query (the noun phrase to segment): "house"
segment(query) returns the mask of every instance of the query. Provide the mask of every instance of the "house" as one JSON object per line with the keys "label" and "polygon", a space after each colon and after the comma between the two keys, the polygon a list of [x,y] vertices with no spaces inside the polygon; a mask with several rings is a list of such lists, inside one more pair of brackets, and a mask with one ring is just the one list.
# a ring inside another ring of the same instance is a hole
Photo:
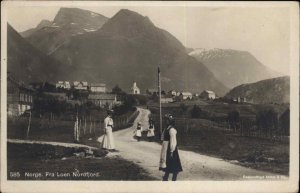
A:
{"label": "house", "polygon": [[237,102],[239,103],[243,103],[247,102],[246,97],[237,97]]}
{"label": "house", "polygon": [[88,100],[97,106],[104,108],[106,107],[111,109],[112,107],[118,103],[117,100],[117,96],[115,94],[99,93],[92,93],[94,94],[89,94],[88,99]]}
{"label": "house", "polygon": [[146,92],[147,94],[152,96],[153,95],[155,94],[156,96],[158,93],[157,89],[147,89]]}
{"label": "house", "polygon": [[105,93],[106,91],[106,84],[96,83],[92,83],[91,82],[90,87],[91,92],[100,92]]}
{"label": "house", "polygon": [[171,90],[167,93],[172,96],[177,96],[177,92],[175,90]]}
{"label": "house", "polygon": [[161,97],[161,103],[169,103],[174,102],[174,99],[171,97],[163,96],[165,97]]}
{"label": "house", "polygon": [[71,83],[68,81],[58,81],[56,84],[56,88],[72,89],[71,88]]}
{"label": "house", "polygon": [[66,94],[68,93],[62,92],[44,92],[45,95],[51,96],[55,98],[60,101],[65,101],[69,99],[68,95]]}
{"label": "house", "polygon": [[193,98],[193,94],[189,92],[181,92],[179,96],[180,99],[183,100],[192,99]]}
{"label": "house", "polygon": [[132,88],[131,87],[132,93],[133,94],[140,94],[140,90],[137,86],[136,82],[134,82]]}
{"label": "house", "polygon": [[34,90],[24,85],[22,85],[17,81],[9,74],[7,80],[7,115],[10,116],[17,116],[21,115],[27,110],[29,110],[33,108],[33,98]]}
{"label": "house", "polygon": [[74,89],[79,90],[88,90],[88,82],[84,81],[74,81],[73,83]]}
{"label": "house", "polygon": [[213,91],[205,90],[200,94],[200,97],[207,100],[210,99],[215,99],[216,97],[215,93]]}

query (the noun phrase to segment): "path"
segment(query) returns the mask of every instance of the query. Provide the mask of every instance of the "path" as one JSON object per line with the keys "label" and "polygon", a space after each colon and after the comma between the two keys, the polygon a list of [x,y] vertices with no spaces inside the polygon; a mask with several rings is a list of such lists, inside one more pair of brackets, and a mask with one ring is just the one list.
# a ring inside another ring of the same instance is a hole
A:
{"label": "path", "polygon": [[[179,152],[184,172],[183,170],[178,176],[178,180],[240,180],[242,179],[247,180],[246,176],[275,176],[276,174],[271,173],[248,168],[236,165],[220,159],[208,156],[203,155],[189,151],[178,150]],[[128,160],[133,161],[142,167],[149,172],[151,176],[161,179],[163,173],[160,171],[158,169],[159,158],[161,147],[158,143],[152,142],[142,141],[138,142],[133,139],[133,132],[136,127],[137,123],[141,121],[142,125],[148,126],[148,116],[150,112],[146,109],[138,108],[140,113],[134,123],[133,127],[115,132],[114,133],[116,148],[121,152],[117,153],[122,157]]]}

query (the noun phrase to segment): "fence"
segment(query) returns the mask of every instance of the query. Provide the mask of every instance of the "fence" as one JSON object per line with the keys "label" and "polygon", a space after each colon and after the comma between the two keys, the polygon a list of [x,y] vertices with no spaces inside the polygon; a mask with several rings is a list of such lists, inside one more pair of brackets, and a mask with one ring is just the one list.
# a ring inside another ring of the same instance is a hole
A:
{"label": "fence", "polygon": [[[8,133],[7,137],[10,138],[26,139],[39,140],[52,141],[71,142],[75,141],[79,142],[82,138],[89,137],[100,136],[103,132],[104,122],[104,114],[97,116],[87,115],[89,116],[81,115],[75,116],[64,119],[58,118],[51,114],[47,115],[49,116],[39,117],[24,116],[16,117],[8,117]],[[137,110],[133,111],[130,111],[123,115],[114,117],[114,130],[119,130],[131,126],[133,122],[138,115],[139,112]]]}
{"label": "fence", "polygon": [[[191,135],[196,132],[203,131],[215,130],[242,136],[249,137],[253,137],[278,141],[287,142],[289,141],[289,136],[287,136],[283,128],[278,127],[277,129],[273,128],[265,129],[258,127],[255,119],[243,118],[238,122],[233,124],[228,121],[220,120],[217,119],[213,121],[206,119],[201,119],[181,118],[175,117],[176,127],[179,135],[182,137],[183,141],[188,139],[183,139],[187,136]],[[157,128],[159,128],[159,116],[156,114],[152,115],[152,116],[156,124]],[[166,126],[165,120],[163,120],[163,128],[167,127]]]}

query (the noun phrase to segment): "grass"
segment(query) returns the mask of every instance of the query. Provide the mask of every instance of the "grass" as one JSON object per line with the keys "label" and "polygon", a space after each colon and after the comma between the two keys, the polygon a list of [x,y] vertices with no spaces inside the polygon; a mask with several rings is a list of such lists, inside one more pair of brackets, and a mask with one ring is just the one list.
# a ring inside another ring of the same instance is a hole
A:
{"label": "grass", "polygon": [[[188,150],[211,156],[221,158],[247,167],[265,171],[272,172],[284,175],[289,175],[289,141],[276,141],[269,139],[265,139],[261,138],[240,136],[239,133],[235,133],[231,130],[229,130],[221,124],[217,124],[205,119],[191,119],[175,118],[176,125],[178,146],[181,149]],[[156,111],[153,116],[157,128],[159,128],[157,124],[159,123]],[[163,128],[167,127],[163,121]],[[159,139],[158,135],[156,139]]]}
{"label": "grass", "polygon": [[[45,145],[12,144],[8,143],[8,157],[7,155],[8,168],[7,172],[8,180],[156,180],[150,176],[147,172],[133,162],[127,161],[119,157],[78,157],[73,155],[74,153],[82,152],[82,149],[65,148]],[[77,175],[77,171],[82,174],[89,172],[90,176],[83,176],[73,175],[73,171]],[[47,175],[47,173],[53,173],[53,175]],[[27,174],[36,174],[30,176]]]}

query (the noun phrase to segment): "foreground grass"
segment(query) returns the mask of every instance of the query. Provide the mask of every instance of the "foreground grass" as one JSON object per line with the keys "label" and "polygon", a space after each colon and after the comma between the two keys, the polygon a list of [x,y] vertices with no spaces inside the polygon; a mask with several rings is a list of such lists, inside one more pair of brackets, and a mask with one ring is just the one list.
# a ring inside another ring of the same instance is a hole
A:
{"label": "foreground grass", "polygon": [[21,144],[12,144],[8,143],[8,159],[7,157],[8,169],[7,173],[8,177],[8,180],[155,180],[155,178],[150,177],[146,171],[134,163],[123,159],[117,156],[109,157],[104,157],[104,154],[99,157],[89,156],[84,155],[84,150],[80,149],[73,149],[54,146],[33,144],[35,145]]}

